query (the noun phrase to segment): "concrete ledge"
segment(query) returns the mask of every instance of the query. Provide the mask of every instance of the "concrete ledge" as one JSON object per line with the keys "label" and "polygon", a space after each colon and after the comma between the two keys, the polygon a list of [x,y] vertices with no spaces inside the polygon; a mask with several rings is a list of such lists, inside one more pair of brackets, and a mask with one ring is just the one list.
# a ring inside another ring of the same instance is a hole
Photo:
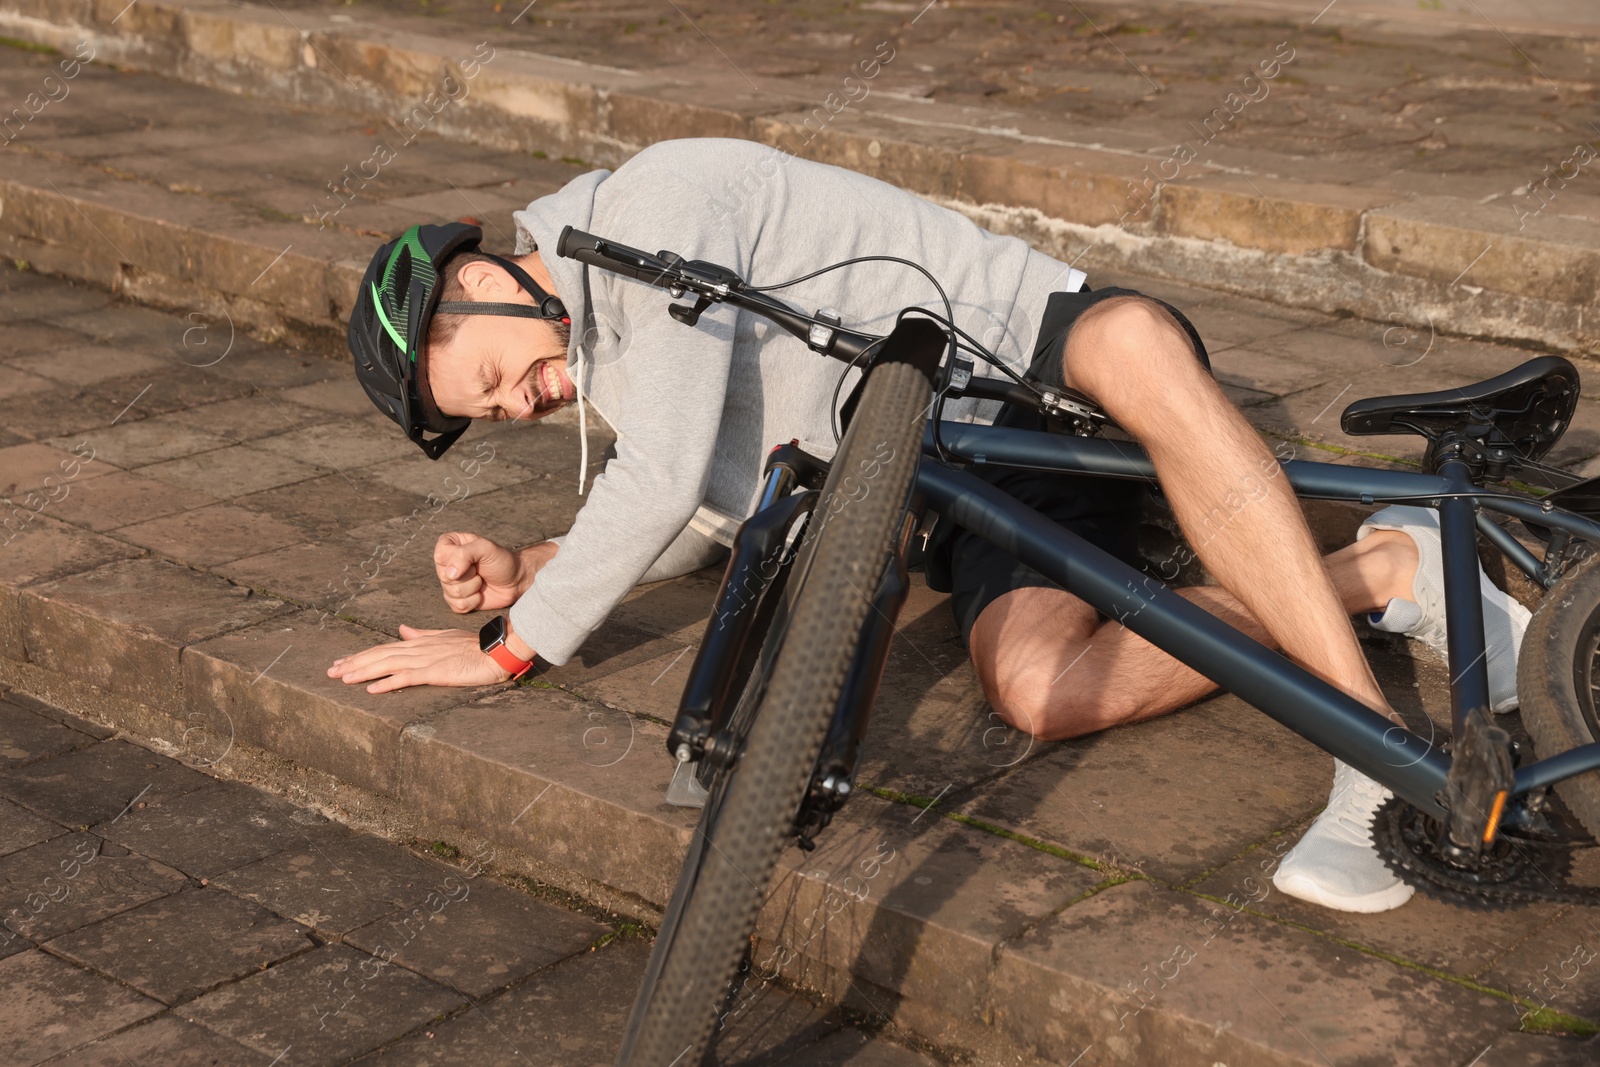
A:
{"label": "concrete ledge", "polygon": [[[385,117],[398,130],[415,108],[454,81],[468,91],[429,120],[428,131],[513,151],[577,157],[611,167],[657,139],[693,136],[744,136],[890,181],[1041,244],[1045,251],[1096,269],[1128,270],[1294,305],[1581,353],[1600,353],[1595,283],[1600,224],[1538,219],[1520,230],[1511,216],[1453,197],[1416,198],[1202,168],[1176,182],[1160,181],[1147,154],[1072,145],[1056,130],[1002,129],[963,107],[884,100],[868,112],[844,109],[816,133],[800,131],[817,103],[792,92],[751,93],[748,83],[719,69],[629,72],[438,36],[438,23],[364,12],[361,25],[334,20],[334,12],[297,9],[293,24],[264,8],[235,7],[209,0],[144,0],[129,12],[116,3],[2,0],[0,31],[64,49],[87,40],[97,59],[264,98]],[[232,246],[212,289],[260,303],[256,313],[322,324],[336,318],[351,283],[337,250],[308,250],[294,239],[311,285],[243,294],[230,277],[259,259]],[[168,231],[136,246],[132,268],[161,280],[144,284],[145,293],[192,277],[193,254],[160,251],[158,236],[182,248],[191,236]],[[77,224],[25,210],[17,220],[7,208],[0,229],[20,243],[57,241]],[[112,272],[98,252],[91,262],[46,252],[38,259],[51,269],[104,282]],[[274,255],[290,239],[261,233],[258,246]]]}

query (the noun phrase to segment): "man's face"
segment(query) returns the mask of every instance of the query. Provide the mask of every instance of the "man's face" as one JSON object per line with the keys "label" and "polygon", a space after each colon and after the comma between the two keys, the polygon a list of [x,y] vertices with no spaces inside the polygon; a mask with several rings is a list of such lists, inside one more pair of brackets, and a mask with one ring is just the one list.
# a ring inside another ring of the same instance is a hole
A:
{"label": "man's face", "polygon": [[445,414],[492,421],[540,419],[575,399],[576,389],[565,369],[566,353],[551,326],[543,321],[489,316],[469,316],[447,346],[429,351],[428,365],[429,383],[436,406]]}
{"label": "man's face", "polygon": [[[448,344],[432,348],[428,351],[428,383],[436,405],[443,414],[493,421],[536,420],[576,399],[576,388],[565,370],[566,350],[550,322],[502,316],[467,315]],[[465,266],[460,276],[470,300],[533,303],[504,270],[492,264],[477,262]]]}

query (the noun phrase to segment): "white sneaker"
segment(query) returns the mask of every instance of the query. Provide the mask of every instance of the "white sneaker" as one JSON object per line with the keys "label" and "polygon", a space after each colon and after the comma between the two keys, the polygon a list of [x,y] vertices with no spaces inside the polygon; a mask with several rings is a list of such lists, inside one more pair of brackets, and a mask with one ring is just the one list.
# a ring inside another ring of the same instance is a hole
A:
{"label": "white sneaker", "polygon": [[[1413,581],[1414,600],[1391,599],[1382,614],[1368,614],[1369,622],[1374,628],[1414,636],[1446,660],[1448,653],[1441,543],[1436,511],[1412,506],[1391,506],[1365,519],[1357,533],[1358,542],[1375,530],[1399,530],[1410,536],[1417,546],[1420,560]],[[1518,651],[1532,613],[1509,595],[1495,586],[1479,566],[1479,574],[1488,651],[1487,662],[1491,709],[1496,713],[1506,713],[1518,706],[1516,683]]]}
{"label": "white sneaker", "polygon": [[1415,889],[1392,873],[1378,855],[1372,843],[1371,828],[1376,810],[1392,793],[1345,763],[1335,760],[1336,773],[1328,804],[1296,846],[1283,858],[1273,876],[1273,886],[1288,895],[1339,911],[1369,913],[1387,911],[1406,903]]}

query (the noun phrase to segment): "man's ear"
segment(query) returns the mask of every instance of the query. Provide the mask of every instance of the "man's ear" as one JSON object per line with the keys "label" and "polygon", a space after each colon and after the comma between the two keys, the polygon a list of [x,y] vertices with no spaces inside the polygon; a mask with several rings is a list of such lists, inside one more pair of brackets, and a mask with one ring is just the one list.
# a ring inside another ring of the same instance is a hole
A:
{"label": "man's ear", "polygon": [[458,279],[469,294],[473,294],[485,300],[503,298],[518,291],[519,286],[504,269],[490,261],[474,260],[459,267]]}

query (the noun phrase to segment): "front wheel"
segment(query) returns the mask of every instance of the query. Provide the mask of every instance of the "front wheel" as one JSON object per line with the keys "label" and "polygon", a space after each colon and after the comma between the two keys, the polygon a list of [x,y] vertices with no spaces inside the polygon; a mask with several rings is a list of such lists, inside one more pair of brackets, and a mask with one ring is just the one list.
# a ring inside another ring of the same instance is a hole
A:
{"label": "front wheel", "polygon": [[[1517,678],[1522,717],[1539,758],[1547,758],[1600,739],[1600,555],[1589,560],[1549,591],[1533,616],[1520,648]],[[1566,779],[1555,786],[1556,791],[1588,833],[1600,838],[1600,771],[1592,771]]]}
{"label": "front wheel", "polygon": [[847,434],[836,455],[788,580],[793,602],[774,632],[776,655],[764,656],[742,699],[757,701],[744,746],[713,780],[689,854],[666,914],[617,1059],[618,1067],[696,1067],[701,1062],[747,946],[783,846],[794,835],[794,821],[822,747],[880,577],[893,546],[920,459],[920,446],[930,391],[926,377],[909,364],[888,361],[872,370]]}

